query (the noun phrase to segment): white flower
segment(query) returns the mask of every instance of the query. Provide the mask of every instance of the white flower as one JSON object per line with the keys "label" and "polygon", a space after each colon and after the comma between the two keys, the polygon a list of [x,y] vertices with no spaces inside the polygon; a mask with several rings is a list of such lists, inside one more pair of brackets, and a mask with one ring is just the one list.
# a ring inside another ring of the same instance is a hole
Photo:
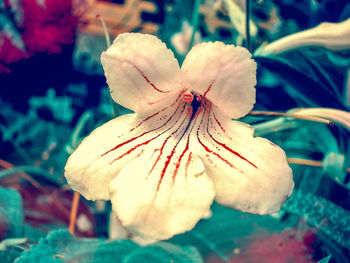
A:
{"label": "white flower", "polygon": [[88,199],[94,200],[98,199],[111,200],[113,209],[123,226],[134,234],[146,239],[166,239],[191,229],[207,212],[214,199],[220,204],[253,213],[264,214],[278,211],[282,203],[291,193],[294,185],[290,168],[283,150],[266,139],[253,137],[253,129],[248,125],[230,119],[245,116],[252,108],[255,102],[256,64],[251,58],[251,54],[244,48],[224,44],[220,42],[199,44],[192,49],[186,57],[181,69],[172,52],[156,36],[132,33],[118,35],[109,49],[102,53],[101,59],[113,99],[118,103],[136,112],[113,119],[95,130],[87,137],[70,157],[65,168],[65,175],[69,184]]}
{"label": "white flower", "polygon": [[264,45],[261,46],[255,51],[255,55],[263,56],[274,55],[279,54],[284,52],[302,47],[309,46],[320,46],[328,49],[335,50],[342,50],[350,48],[350,18],[340,23],[322,23],[314,28],[310,29],[287,36],[264,46]]}

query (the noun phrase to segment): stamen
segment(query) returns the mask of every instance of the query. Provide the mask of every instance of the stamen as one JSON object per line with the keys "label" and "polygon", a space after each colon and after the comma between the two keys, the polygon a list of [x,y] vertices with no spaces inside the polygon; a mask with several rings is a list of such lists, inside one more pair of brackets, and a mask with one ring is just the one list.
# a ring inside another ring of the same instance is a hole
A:
{"label": "stamen", "polygon": [[194,97],[192,94],[183,94],[183,100],[186,102],[192,102]]}

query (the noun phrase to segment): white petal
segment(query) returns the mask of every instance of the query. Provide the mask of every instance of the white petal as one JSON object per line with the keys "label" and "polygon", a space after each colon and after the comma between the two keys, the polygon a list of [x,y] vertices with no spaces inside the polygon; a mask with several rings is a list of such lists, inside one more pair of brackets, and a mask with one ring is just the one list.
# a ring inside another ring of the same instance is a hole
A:
{"label": "white petal", "polygon": [[195,112],[191,112],[190,103],[183,101],[180,93],[174,101],[169,101],[168,106],[147,117],[140,118],[134,114],[122,116],[111,121],[96,129],[91,135],[86,138],[68,160],[65,170],[67,180],[74,190],[80,191],[87,199],[111,199],[114,211],[124,226],[135,234],[150,240],[164,239],[191,229],[196,223],[208,210],[215,195],[212,180],[205,174],[203,162],[192,152],[191,133],[198,124]]}
{"label": "white petal", "polygon": [[167,165],[167,157],[170,152],[163,153],[158,163],[158,167],[152,168],[157,159],[158,155],[148,158],[143,155],[139,158],[131,162],[121,170],[117,177],[111,182],[112,202],[113,209],[124,226],[133,233],[147,240],[158,240],[167,239],[176,234],[182,233],[193,228],[200,218],[202,218],[208,210],[212,202],[215,195],[212,182],[205,173],[203,164],[199,158],[191,154],[191,160],[188,162],[189,153],[185,155],[181,165],[174,178],[174,171],[179,160],[179,156],[184,148],[183,146],[178,146],[181,150],[171,161],[166,172],[162,175],[164,167]]}
{"label": "white petal", "polygon": [[244,116],[252,109],[255,102],[256,64],[251,58],[251,55],[248,50],[242,47],[236,47],[232,45],[226,45],[220,42],[210,43],[197,44],[189,53],[184,60],[181,70],[181,74],[183,82],[183,86],[189,90],[193,90],[203,95],[218,107],[223,113],[232,118],[238,118]]}
{"label": "white petal", "polygon": [[146,150],[155,150],[149,144],[162,136],[166,136],[166,132],[177,125],[179,116],[185,117],[185,109],[183,104],[179,105],[181,99],[179,94],[175,99],[167,101],[169,105],[147,117],[139,117],[135,114],[125,115],[114,119],[97,128],[87,137],[82,142],[69,158],[65,168],[65,175],[68,182],[74,190],[79,191],[85,198],[94,200],[98,199],[102,199],[106,200],[110,199],[109,190],[109,186],[110,180],[116,176],[121,168],[128,162],[137,157]]}
{"label": "white petal", "polygon": [[129,114],[114,119],[97,128],[88,136],[82,142],[69,158],[65,167],[65,176],[68,182],[71,186],[73,190],[78,191],[87,199],[92,200],[100,199],[109,200],[109,183],[110,181],[128,160],[127,158],[122,160],[115,165],[109,165],[110,160],[109,156],[103,156],[108,150],[119,144],[120,140],[127,140],[129,137],[130,130],[138,124],[134,114]]}
{"label": "white petal", "polygon": [[154,107],[162,107],[157,104],[164,104],[169,93],[177,88],[176,82],[179,69],[178,63],[171,50],[167,49],[166,45],[156,37],[151,35],[135,33],[127,33],[118,35],[113,43],[101,56],[101,62],[103,66],[112,97],[116,102],[127,108],[139,113]]}
{"label": "white petal", "polygon": [[197,152],[205,164],[208,175],[213,179],[216,191],[216,201],[224,205],[247,212],[262,214],[273,213],[279,210],[282,204],[291,193],[294,186],[291,169],[288,165],[285,153],[282,149],[266,139],[258,137],[253,138],[253,129],[248,125],[238,122],[231,121],[226,117],[215,112],[208,110],[203,117],[197,134],[198,148],[202,150]]}

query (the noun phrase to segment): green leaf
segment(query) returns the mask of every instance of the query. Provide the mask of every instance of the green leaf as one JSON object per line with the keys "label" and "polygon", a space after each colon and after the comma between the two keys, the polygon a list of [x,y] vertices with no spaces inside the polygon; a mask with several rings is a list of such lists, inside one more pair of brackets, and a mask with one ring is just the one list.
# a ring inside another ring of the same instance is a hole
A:
{"label": "green leaf", "polygon": [[317,262],[318,263],[328,263],[331,258],[331,255],[327,256],[329,257],[324,258]]}
{"label": "green leaf", "polygon": [[350,249],[350,224],[349,226],[350,218],[350,212],[324,198],[300,191],[295,189],[291,196],[284,204],[281,209],[283,211],[298,215],[299,217],[304,218],[309,225],[318,227],[320,232],[324,233],[326,236],[345,248]]}
{"label": "green leaf", "polygon": [[23,220],[22,199],[20,195],[16,190],[4,188],[0,187],[0,238],[12,237],[22,237],[23,231],[23,225],[24,221]]}
{"label": "green leaf", "polygon": [[57,230],[49,233],[46,238],[41,239],[39,243],[33,246],[19,258],[14,262],[19,263],[44,263],[67,262],[102,263],[122,262],[125,263],[136,263],[140,262],[147,263],[166,263],[170,262],[179,263],[203,263],[202,259],[198,251],[192,247],[183,247],[163,242],[157,243],[147,246],[140,246],[130,240],[122,240],[110,241],[102,239],[80,238],[75,237],[69,234],[68,230]]}

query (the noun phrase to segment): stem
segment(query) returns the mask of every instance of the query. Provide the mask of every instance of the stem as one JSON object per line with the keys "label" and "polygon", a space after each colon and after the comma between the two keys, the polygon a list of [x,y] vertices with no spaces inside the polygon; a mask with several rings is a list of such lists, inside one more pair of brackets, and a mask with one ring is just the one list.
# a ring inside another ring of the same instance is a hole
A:
{"label": "stem", "polygon": [[71,210],[70,217],[69,227],[69,231],[73,236],[74,234],[75,226],[79,203],[80,194],[78,192],[74,192],[74,193]]}
{"label": "stem", "polygon": [[199,15],[199,10],[201,2],[201,0],[195,0],[192,14],[192,24],[193,30],[191,38],[188,49],[188,51],[190,51],[193,45],[195,39],[195,35],[197,31]]}
{"label": "stem", "polygon": [[88,120],[90,120],[93,116],[92,112],[88,110],[89,111],[85,111],[79,120],[73,132],[71,139],[71,144],[74,150],[79,145],[80,141],[79,136],[84,127]]}
{"label": "stem", "polygon": [[[291,164],[305,165],[318,167],[322,167],[323,163],[321,161],[317,161],[305,159],[297,158],[287,158],[288,162]],[[350,172],[350,168],[346,168],[346,171],[349,172]]]}
{"label": "stem", "polygon": [[303,165],[313,166],[322,167],[322,162],[320,161],[309,160],[305,159],[297,158],[287,158],[288,162],[292,164],[296,164]]}
{"label": "stem", "polygon": [[246,42],[247,48],[251,53],[251,48],[250,44],[251,46],[250,39],[250,17],[251,11],[250,0],[246,0]]}

